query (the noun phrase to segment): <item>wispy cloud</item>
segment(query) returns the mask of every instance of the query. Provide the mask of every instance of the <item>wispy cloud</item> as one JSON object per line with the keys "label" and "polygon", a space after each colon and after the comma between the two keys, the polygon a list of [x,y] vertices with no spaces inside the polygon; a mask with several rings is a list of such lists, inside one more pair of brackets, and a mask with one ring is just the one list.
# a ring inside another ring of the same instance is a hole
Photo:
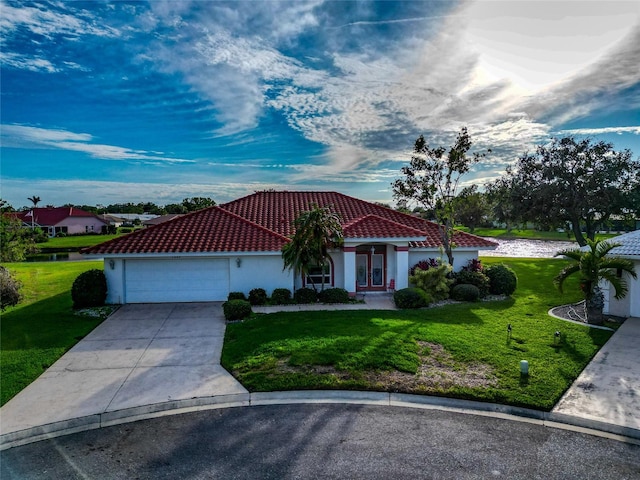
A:
{"label": "wispy cloud", "polygon": [[188,160],[164,156],[162,152],[153,152],[129,149],[124,147],[94,143],[91,135],[84,133],[75,133],[64,130],[46,129],[30,126],[8,124],[0,126],[0,135],[3,146],[17,148],[43,148],[82,152],[94,158],[108,160],[142,161],[153,163],[193,163],[193,160]]}
{"label": "wispy cloud", "polygon": [[612,133],[621,135],[627,133],[638,135],[640,135],[640,126],[627,126],[625,127],[612,127],[590,128],[571,129],[561,130],[557,132],[560,135],[583,135],[587,136],[594,135],[608,134]]}

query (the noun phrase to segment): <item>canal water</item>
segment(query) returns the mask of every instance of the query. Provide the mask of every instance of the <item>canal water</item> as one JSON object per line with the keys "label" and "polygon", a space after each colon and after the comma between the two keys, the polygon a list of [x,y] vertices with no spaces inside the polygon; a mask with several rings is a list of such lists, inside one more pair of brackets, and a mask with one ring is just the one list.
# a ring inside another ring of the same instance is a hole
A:
{"label": "canal water", "polygon": [[508,257],[548,258],[553,258],[557,252],[562,250],[578,248],[579,246],[577,242],[518,239],[509,240],[493,238],[487,238],[500,244],[495,250],[489,251],[481,251],[479,256]]}

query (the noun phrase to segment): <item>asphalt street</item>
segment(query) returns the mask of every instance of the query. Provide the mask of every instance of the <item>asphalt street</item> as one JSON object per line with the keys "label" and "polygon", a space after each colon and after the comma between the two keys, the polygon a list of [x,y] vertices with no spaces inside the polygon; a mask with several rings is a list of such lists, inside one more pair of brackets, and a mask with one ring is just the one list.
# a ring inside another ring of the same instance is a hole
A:
{"label": "asphalt street", "polygon": [[333,479],[402,479],[406,478],[445,479],[640,479],[640,446],[609,439],[523,422],[441,411],[379,406],[298,404],[220,409],[170,416],[83,432],[0,451],[1,479],[211,479]]}

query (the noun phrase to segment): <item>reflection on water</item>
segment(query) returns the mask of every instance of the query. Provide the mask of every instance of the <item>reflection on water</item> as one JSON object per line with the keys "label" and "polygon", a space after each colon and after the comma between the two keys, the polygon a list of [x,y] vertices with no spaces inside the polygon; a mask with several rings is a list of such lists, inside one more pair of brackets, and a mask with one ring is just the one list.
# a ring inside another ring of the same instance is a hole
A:
{"label": "reflection on water", "polygon": [[515,239],[509,240],[494,238],[488,238],[498,243],[499,245],[496,250],[490,251],[480,251],[480,256],[518,257],[541,258],[552,258],[558,251],[567,249],[578,248],[578,242],[536,240],[522,239]]}

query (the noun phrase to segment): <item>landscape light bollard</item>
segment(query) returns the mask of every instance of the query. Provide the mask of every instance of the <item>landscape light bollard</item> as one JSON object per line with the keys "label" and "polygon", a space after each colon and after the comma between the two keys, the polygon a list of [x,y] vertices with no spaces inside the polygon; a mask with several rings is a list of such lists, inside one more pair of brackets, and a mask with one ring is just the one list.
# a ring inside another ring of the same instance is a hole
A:
{"label": "landscape light bollard", "polygon": [[520,371],[522,375],[528,375],[529,373],[529,364],[527,360],[521,360],[520,363]]}

